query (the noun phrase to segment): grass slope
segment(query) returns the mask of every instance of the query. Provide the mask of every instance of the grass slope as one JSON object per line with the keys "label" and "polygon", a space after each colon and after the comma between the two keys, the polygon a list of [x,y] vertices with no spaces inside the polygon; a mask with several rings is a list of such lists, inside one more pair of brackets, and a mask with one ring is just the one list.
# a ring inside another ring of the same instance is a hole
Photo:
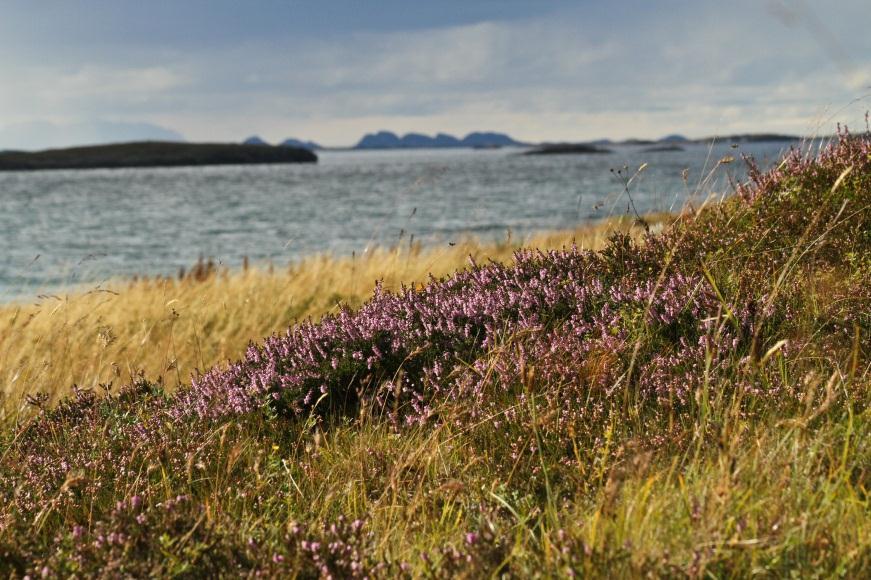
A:
{"label": "grass slope", "polygon": [[250,347],[238,362],[214,369],[172,395],[144,377],[106,398],[81,389],[53,408],[32,396],[37,413],[11,420],[0,437],[0,564],[10,576],[287,575],[335,577],[626,576],[746,577],[750,575],[865,576],[871,568],[871,516],[868,493],[871,458],[871,289],[871,140],[844,135],[813,160],[795,154],[770,173],[758,173],[727,202],[683,217],[662,233],[639,241],[617,234],[599,251],[520,252],[510,264],[491,263],[394,292],[379,290],[356,310],[342,309]]}
{"label": "grass slope", "polygon": [[[236,272],[202,261],[179,277],[115,281],[105,285],[40,296],[35,302],[0,305],[0,416],[19,413],[25,405],[26,396],[42,393],[52,400],[71,393],[72,385],[102,391],[101,384],[128,384],[141,374],[172,389],[188,381],[191,374],[239,357],[251,340],[283,331],[293,323],[337,311],[340,303],[358,307],[368,299],[377,280],[387,289],[399,290],[401,284],[425,284],[430,274],[440,277],[468,267],[468,260],[509,262],[521,246],[553,249],[571,245],[594,250],[602,249],[611,233],[622,232],[638,237],[644,230],[627,218],[616,218],[576,230],[543,234],[525,240],[507,239],[497,244],[486,244],[470,239],[438,248],[424,248],[418,243],[390,248],[375,248],[353,258],[312,257],[284,268],[252,267]],[[648,216],[655,227],[661,227],[669,216]]]}

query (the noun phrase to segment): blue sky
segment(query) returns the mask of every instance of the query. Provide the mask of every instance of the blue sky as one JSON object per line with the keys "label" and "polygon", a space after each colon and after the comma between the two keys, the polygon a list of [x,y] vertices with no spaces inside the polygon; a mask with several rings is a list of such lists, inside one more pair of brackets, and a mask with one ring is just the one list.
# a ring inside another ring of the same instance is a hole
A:
{"label": "blue sky", "polygon": [[474,130],[500,130],[529,141],[662,136],[673,131],[698,136],[736,132],[830,132],[837,121],[864,126],[864,112],[871,108],[871,36],[866,33],[871,11],[867,0],[600,1],[480,0],[414,2],[389,0],[163,1],[0,0],[0,148],[30,148],[142,138],[183,138],[196,141],[237,141],[256,133],[272,141],[294,136],[333,145],[351,144],[365,132],[379,130],[465,133]]}

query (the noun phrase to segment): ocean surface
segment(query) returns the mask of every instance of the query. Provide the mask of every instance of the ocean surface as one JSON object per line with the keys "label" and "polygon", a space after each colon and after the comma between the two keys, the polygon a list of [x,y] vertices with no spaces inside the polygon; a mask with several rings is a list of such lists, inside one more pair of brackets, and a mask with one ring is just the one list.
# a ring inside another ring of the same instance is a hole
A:
{"label": "ocean surface", "polygon": [[[789,145],[782,143],[743,144],[735,148],[726,143],[714,146],[686,145],[683,151],[650,152],[643,146],[616,146],[611,154],[524,156],[516,149],[480,150],[320,151],[318,164],[23,172],[0,173],[0,299],[24,299],[72,285],[100,285],[113,278],[140,275],[175,275],[181,267],[189,268],[202,256],[232,268],[240,266],[245,256],[253,263],[271,262],[280,266],[309,254],[359,255],[375,245],[407,244],[411,237],[429,244],[449,243],[470,235],[488,239],[521,238],[542,230],[572,228],[584,222],[632,212],[630,195],[638,213],[679,210],[686,202],[701,203],[707,196],[728,196],[747,171],[740,154],[750,154],[765,166],[777,161]],[[647,167],[630,182],[628,196],[623,182],[645,163]],[[735,162],[719,164],[724,157],[733,157]]]}

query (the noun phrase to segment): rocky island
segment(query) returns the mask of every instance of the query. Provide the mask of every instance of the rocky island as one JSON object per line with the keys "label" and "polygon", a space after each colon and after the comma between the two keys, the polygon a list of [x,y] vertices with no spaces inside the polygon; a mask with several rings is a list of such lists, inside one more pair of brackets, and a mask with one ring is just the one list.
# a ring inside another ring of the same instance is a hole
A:
{"label": "rocky island", "polygon": [[147,141],[140,142],[55,149],[34,152],[10,151],[0,153],[0,171],[58,169],[85,169],[139,167],[167,167],[246,164],[317,163],[317,155],[306,149],[286,146],[278,147],[249,144],[189,143]]}
{"label": "rocky island", "polygon": [[646,153],[667,152],[680,152],[685,150],[685,148],[681,146],[674,143],[663,143],[665,144],[653,145],[642,150]]}
{"label": "rocky island", "polygon": [[433,137],[419,133],[409,133],[401,137],[391,131],[378,131],[380,132],[365,134],[353,148],[359,150],[382,149],[411,149],[434,148],[480,148],[513,147],[523,146],[525,144],[515,140],[506,134],[493,132],[471,132],[461,139],[447,133],[439,133]]}
{"label": "rocky island", "polygon": [[523,153],[526,155],[545,155],[568,154],[605,154],[613,152],[609,149],[592,144],[582,143],[558,143],[554,144],[545,144],[530,150]]}

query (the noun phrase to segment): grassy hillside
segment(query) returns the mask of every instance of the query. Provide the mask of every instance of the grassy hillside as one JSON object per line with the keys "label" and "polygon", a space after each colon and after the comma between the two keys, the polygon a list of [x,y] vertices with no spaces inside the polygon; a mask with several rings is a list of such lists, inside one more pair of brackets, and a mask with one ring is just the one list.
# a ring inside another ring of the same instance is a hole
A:
{"label": "grassy hillside", "polygon": [[[53,400],[71,393],[71,386],[101,390],[100,384],[127,385],[141,374],[172,389],[188,381],[192,373],[241,357],[248,343],[284,330],[293,323],[337,311],[339,303],[358,308],[370,296],[378,280],[384,288],[398,290],[401,284],[425,284],[430,276],[442,277],[469,266],[469,260],[509,262],[521,246],[555,249],[571,245],[596,250],[604,246],[610,234],[621,231],[639,237],[645,230],[628,218],[617,218],[576,230],[539,235],[527,240],[507,239],[497,244],[485,244],[471,239],[437,248],[423,248],[417,243],[389,249],[377,248],[347,259],[316,256],[282,268],[253,267],[233,272],[203,260],[179,277],[117,281],[104,286],[79,288],[63,293],[43,294],[33,302],[0,305],[0,404],[0,416],[16,413],[25,406],[25,396],[41,393]],[[661,227],[670,217],[647,216],[656,229]]]}
{"label": "grassy hillside", "polygon": [[[751,172],[751,181],[726,203],[684,216],[663,232],[640,239],[616,234],[599,250],[520,251],[510,262],[477,262],[464,271],[398,289],[394,283],[440,267],[415,256],[396,258],[418,264],[362,303],[353,285],[337,292],[351,304],[252,345],[243,353],[221,352],[237,361],[208,370],[170,395],[147,373],[105,398],[81,389],[55,407],[31,395],[35,413],[8,419],[0,440],[0,563],[14,575],[299,575],[307,577],[654,576],[710,577],[867,575],[871,567],[871,410],[871,138],[843,135],[814,160],[795,154],[770,173]],[[202,284],[164,282],[189,296],[226,282],[219,276]],[[240,318],[187,336],[212,342]],[[330,296],[283,317],[322,312],[337,298]],[[56,375],[99,377],[103,369],[94,364]],[[115,330],[94,337],[111,347],[119,341]],[[205,369],[206,356],[184,363]],[[77,339],[62,353],[80,349]],[[244,289],[245,274],[232,283]]]}

